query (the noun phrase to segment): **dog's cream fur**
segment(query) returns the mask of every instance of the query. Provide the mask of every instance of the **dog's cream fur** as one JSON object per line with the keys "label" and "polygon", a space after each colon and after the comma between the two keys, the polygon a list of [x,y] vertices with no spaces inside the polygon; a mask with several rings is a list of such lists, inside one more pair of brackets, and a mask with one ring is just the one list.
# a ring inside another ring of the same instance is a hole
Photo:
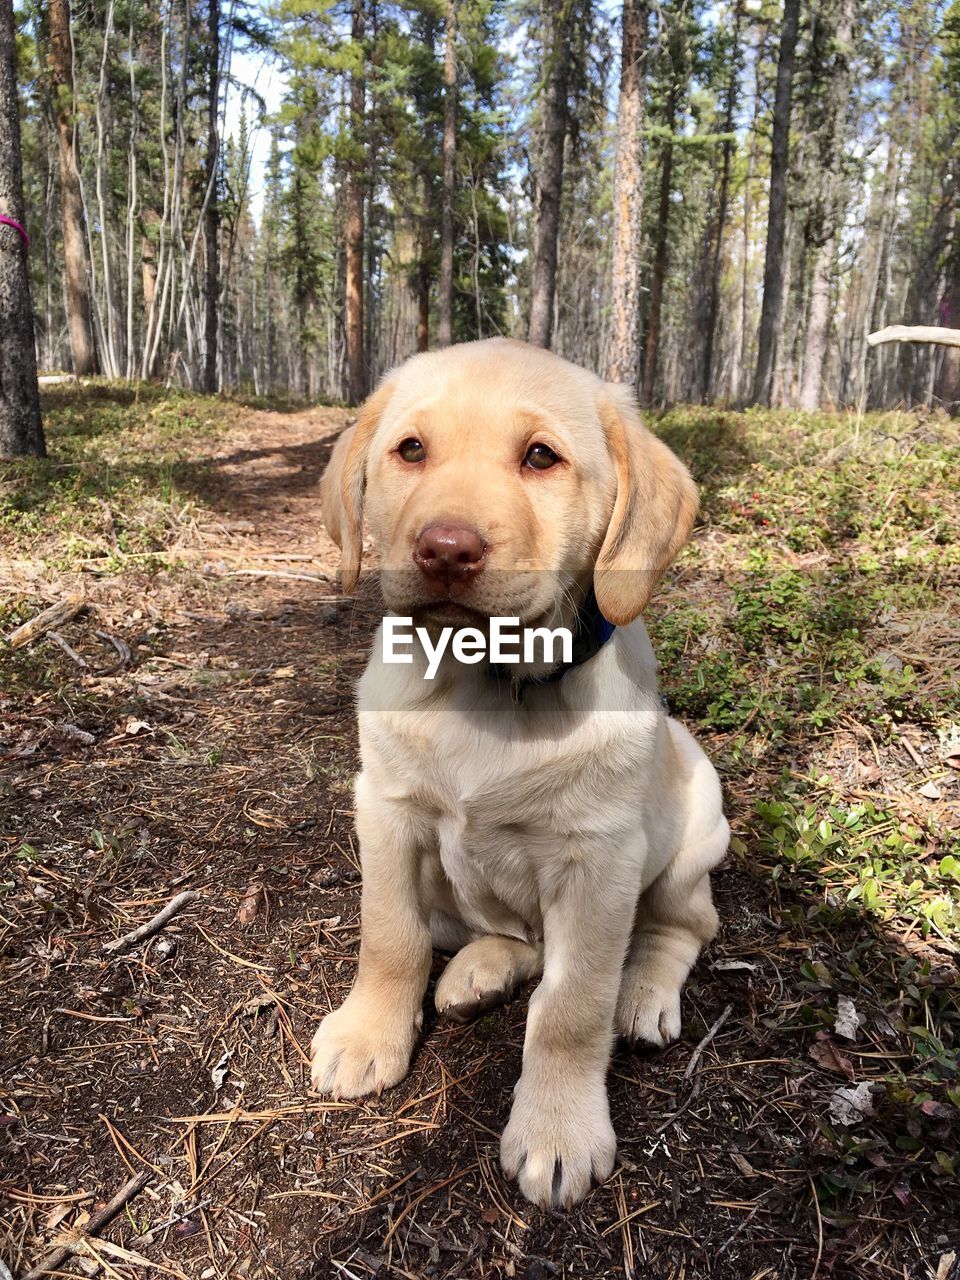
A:
{"label": "dog's cream fur", "polygon": [[[494,339],[416,357],[389,375],[336,446],[321,486],[325,523],[342,551],[344,586],[351,590],[360,569],[364,515],[380,557],[385,604],[394,612],[416,615],[431,600],[411,553],[420,531],[437,520],[478,528],[488,546],[484,570],[464,591],[461,602],[481,614],[519,616],[523,625],[569,625],[592,580],[602,613],[619,628],[597,655],[553,683],[530,687],[520,703],[482,668],[445,658],[435,681],[423,681],[424,664],[384,666],[378,639],[358,689],[362,771],[355,790],[363,876],[361,948],[357,980],[344,1005],[324,1019],[311,1045],[314,1087],[340,1098],[377,1092],[403,1079],[416,1043],[433,946],[455,953],[435,988],[438,1012],[462,1020],[507,998],[520,982],[543,975],[530,1001],[521,1074],[501,1146],[502,1166],[535,1204],[571,1206],[612,1171],[616,1147],[604,1083],[615,1033],[661,1047],[681,1034],[680,992],[688,971],[717,928],[708,875],[727,850],[728,834],[716,772],[686,729],[665,715],[658,697],[654,656],[640,615],[658,578],[689,536],[697,506],[692,480],[674,455],[643,426],[631,395],[540,349]],[[545,442],[564,462],[540,473],[522,465],[531,442]],[[427,461],[411,466],[396,451],[409,436],[424,442]],[[446,611],[427,610],[431,623],[464,624],[464,612],[453,602]]]}

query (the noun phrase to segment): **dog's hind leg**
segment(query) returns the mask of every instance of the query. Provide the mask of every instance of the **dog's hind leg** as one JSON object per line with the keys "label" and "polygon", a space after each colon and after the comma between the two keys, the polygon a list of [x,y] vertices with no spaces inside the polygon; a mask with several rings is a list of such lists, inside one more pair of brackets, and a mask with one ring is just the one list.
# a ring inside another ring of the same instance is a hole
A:
{"label": "dog's hind leg", "polygon": [[635,927],[630,949],[621,978],[616,1015],[616,1028],[619,1034],[631,1043],[641,1042],[659,1049],[678,1039],[681,1031],[680,999],[682,987],[701,950],[716,935],[717,915],[712,903],[709,875],[702,875],[696,883],[685,882],[682,887],[668,870],[639,899]]}
{"label": "dog's hind leg", "polygon": [[541,976],[543,965],[543,944],[535,944],[499,935],[485,935],[466,943],[452,957],[437,984],[434,1000],[438,1013],[457,1022],[465,1022],[506,1001],[523,981]]}
{"label": "dog's hind leg", "polygon": [[675,741],[692,766],[687,785],[688,818],[682,846],[674,858],[638,899],[631,943],[621,978],[615,1023],[618,1033],[632,1044],[639,1041],[662,1049],[681,1035],[680,999],[682,987],[702,948],[710,942],[718,930],[718,917],[712,901],[709,873],[722,859],[729,841],[729,827],[722,813],[719,783],[711,765],[685,730],[670,722]]}

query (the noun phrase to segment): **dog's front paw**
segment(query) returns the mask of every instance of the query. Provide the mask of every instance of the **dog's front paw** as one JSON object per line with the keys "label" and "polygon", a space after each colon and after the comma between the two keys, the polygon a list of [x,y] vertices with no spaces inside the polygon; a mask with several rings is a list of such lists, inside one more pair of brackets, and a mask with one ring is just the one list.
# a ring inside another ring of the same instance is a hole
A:
{"label": "dog's front paw", "polygon": [[540,1207],[570,1208],[586,1196],[594,1183],[606,1180],[613,1170],[616,1152],[616,1137],[610,1120],[607,1096],[603,1081],[587,1084],[580,1082],[544,1088],[521,1077],[508,1123],[501,1140],[501,1163],[508,1177],[516,1177],[526,1198]]}
{"label": "dog's front paw", "polygon": [[661,1051],[680,1038],[681,1026],[680,985],[669,972],[658,972],[655,965],[639,964],[626,967],[622,977],[615,1018],[616,1031],[632,1045],[640,1043]]}
{"label": "dog's front paw", "polygon": [[385,1010],[372,1008],[364,1001],[349,997],[342,1007],[329,1015],[321,1022],[311,1044],[311,1081],[315,1091],[338,1098],[354,1098],[373,1093],[379,1093],[399,1082],[407,1073],[420,1021],[412,1019],[398,1019],[395,1012],[385,1015]]}

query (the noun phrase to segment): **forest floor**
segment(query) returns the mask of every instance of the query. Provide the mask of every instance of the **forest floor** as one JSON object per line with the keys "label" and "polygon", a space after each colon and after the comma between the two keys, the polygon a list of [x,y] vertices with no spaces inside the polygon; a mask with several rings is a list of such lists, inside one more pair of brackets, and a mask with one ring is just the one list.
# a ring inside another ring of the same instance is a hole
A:
{"label": "forest floor", "polygon": [[[620,1156],[613,1177],[568,1216],[533,1210],[501,1176],[496,1155],[520,1062],[527,995],[465,1028],[437,1023],[428,1000],[425,1031],[408,1079],[376,1101],[334,1104],[309,1094],[306,1052],[316,1022],[347,993],[358,955],[359,875],[350,801],[357,746],[350,684],[362,668],[376,614],[373,604],[337,600],[334,552],[320,525],[316,483],[346,410],[254,405],[93,385],[46,396],[49,461],[0,464],[0,634],[75,593],[86,606],[52,638],[0,655],[0,1261],[18,1278],[63,1239],[80,1251],[54,1274],[315,1280],[378,1277],[786,1280],[796,1277],[955,1279],[960,1251],[960,961],[960,494],[960,425],[936,416],[669,412],[656,425],[697,474],[705,502],[693,543],[659,593],[649,619],[671,708],[696,731],[721,771],[736,840],[714,883],[723,928],[685,988],[683,1040],[656,1058],[616,1051],[609,1082]],[[159,935],[123,952],[104,949],[186,888],[198,895]],[[151,1180],[103,1233],[84,1234],[87,1217],[140,1170]],[[730,1006],[728,1017],[698,1058],[694,1049]]]}

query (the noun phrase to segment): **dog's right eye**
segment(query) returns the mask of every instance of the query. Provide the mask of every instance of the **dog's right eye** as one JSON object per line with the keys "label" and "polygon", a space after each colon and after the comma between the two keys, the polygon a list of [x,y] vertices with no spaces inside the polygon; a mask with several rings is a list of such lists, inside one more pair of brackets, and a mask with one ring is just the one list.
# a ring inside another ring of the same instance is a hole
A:
{"label": "dog's right eye", "polygon": [[406,462],[411,463],[419,463],[425,461],[426,453],[423,444],[417,438],[408,438],[401,442],[396,451],[401,458]]}

